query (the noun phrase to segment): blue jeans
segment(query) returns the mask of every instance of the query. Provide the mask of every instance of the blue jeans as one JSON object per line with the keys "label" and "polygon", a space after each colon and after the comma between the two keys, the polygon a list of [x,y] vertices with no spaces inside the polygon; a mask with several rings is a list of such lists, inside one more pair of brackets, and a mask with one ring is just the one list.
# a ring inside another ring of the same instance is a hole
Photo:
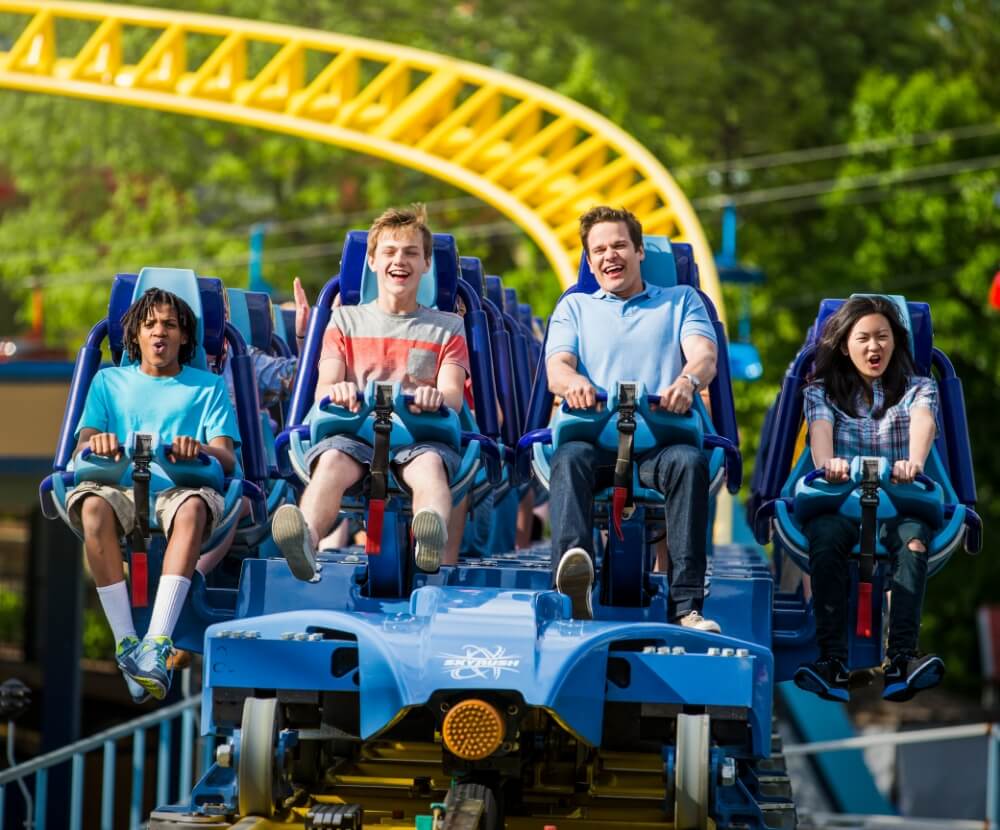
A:
{"label": "blue jeans", "polygon": [[[674,445],[661,449],[655,449],[637,458],[640,485],[664,494],[667,538],[671,563],[670,599],[671,618],[679,618],[694,610],[700,611],[704,595],[709,513],[709,465],[703,452],[688,445]],[[612,485],[616,453],[598,448],[586,442],[572,441],[559,447],[552,457],[550,484],[550,514],[553,550],[553,570],[564,552],[573,547],[583,548],[594,559],[593,528],[594,491]]]}

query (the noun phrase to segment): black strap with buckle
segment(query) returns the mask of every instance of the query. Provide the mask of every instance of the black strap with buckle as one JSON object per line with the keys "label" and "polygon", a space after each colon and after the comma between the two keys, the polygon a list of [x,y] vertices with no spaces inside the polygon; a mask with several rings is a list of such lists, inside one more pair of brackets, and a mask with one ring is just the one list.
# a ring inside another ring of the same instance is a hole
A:
{"label": "black strap with buckle", "polygon": [[859,581],[856,635],[868,638],[872,637],[873,603],[873,580],[876,544],[877,522],[877,511],[879,503],[879,458],[865,458],[862,462],[862,473],[860,503],[861,511]]}
{"label": "black strap with buckle", "polygon": [[132,457],[133,463],[132,477],[133,481],[133,492],[136,514],[136,522],[131,534],[132,548],[134,552],[146,552],[150,535],[149,522],[150,484],[151,477],[150,468],[153,459],[152,436],[148,434],[137,433],[134,437]]}
{"label": "black strap with buckle", "polygon": [[388,493],[389,471],[390,437],[392,429],[393,395],[393,386],[388,384],[377,384],[375,388],[373,457],[370,468],[371,477],[366,544],[366,553],[377,554],[381,552],[381,539],[385,502]]}
{"label": "black strap with buckle", "polygon": [[879,480],[878,459],[865,459],[862,463],[862,474],[860,504],[861,508],[860,559],[860,580],[871,583],[874,568],[877,525],[877,511],[879,503]]}
{"label": "black strap with buckle", "polygon": [[629,518],[632,514],[634,507],[633,478],[633,462],[634,436],[636,429],[635,413],[637,401],[637,385],[622,383],[618,389],[618,416],[617,427],[619,435],[614,477],[612,505],[612,522],[619,539],[624,539],[621,526],[622,518]]}

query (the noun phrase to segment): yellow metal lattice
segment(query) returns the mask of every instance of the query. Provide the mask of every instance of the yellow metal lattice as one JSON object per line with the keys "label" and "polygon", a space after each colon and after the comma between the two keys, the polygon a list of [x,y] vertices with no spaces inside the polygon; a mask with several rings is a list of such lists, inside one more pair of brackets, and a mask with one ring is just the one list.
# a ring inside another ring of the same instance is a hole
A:
{"label": "yellow metal lattice", "polygon": [[[644,147],[602,116],[545,88],[490,68],[392,44],[266,23],[145,8],[86,3],[0,0],[0,13],[23,15],[24,25],[8,51],[0,51],[0,88],[78,97],[206,117],[318,140],[389,160],[448,182],[494,206],[537,242],[565,287],[575,280],[578,255],[577,216],[596,203],[628,207],[640,218],[646,231],[693,243],[705,290],[723,310],[712,255],[694,211],[668,172]],[[93,26],[89,39],[71,55],[57,37],[57,25],[66,20]],[[141,42],[143,33],[150,44],[135,63],[125,63],[123,44]],[[252,56],[269,55],[260,69]]]}

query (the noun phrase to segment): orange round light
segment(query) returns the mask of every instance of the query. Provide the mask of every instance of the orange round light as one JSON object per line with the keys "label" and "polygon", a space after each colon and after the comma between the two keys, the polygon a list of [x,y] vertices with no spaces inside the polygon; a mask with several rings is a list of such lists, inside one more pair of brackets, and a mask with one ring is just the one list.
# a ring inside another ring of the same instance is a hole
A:
{"label": "orange round light", "polygon": [[453,706],[446,714],[442,727],[442,738],[447,749],[456,756],[464,760],[481,760],[491,755],[499,749],[504,739],[505,728],[503,719],[497,709],[489,703],[476,699],[467,699]]}

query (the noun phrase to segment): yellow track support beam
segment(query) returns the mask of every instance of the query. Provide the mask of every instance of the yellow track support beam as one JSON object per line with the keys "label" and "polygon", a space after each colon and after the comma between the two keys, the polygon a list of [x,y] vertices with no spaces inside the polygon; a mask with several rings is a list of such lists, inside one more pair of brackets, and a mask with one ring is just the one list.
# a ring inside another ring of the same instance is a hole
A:
{"label": "yellow track support beam", "polygon": [[[24,24],[9,50],[0,52],[0,88],[75,97],[210,118],[317,140],[383,158],[443,180],[485,201],[508,217],[537,243],[565,287],[575,281],[579,247],[574,221],[583,211],[597,204],[626,205],[638,214],[646,232],[693,243],[704,287],[722,313],[721,297],[712,254],[692,207],[665,168],[645,148],[607,119],[570,99],[522,79],[475,64],[393,44],[261,22],[137,7],[49,0],[0,0],[0,13]],[[57,39],[58,24],[68,20],[93,25],[91,37],[71,55]],[[123,43],[141,42],[145,33],[148,49],[132,64],[123,63]]]}

